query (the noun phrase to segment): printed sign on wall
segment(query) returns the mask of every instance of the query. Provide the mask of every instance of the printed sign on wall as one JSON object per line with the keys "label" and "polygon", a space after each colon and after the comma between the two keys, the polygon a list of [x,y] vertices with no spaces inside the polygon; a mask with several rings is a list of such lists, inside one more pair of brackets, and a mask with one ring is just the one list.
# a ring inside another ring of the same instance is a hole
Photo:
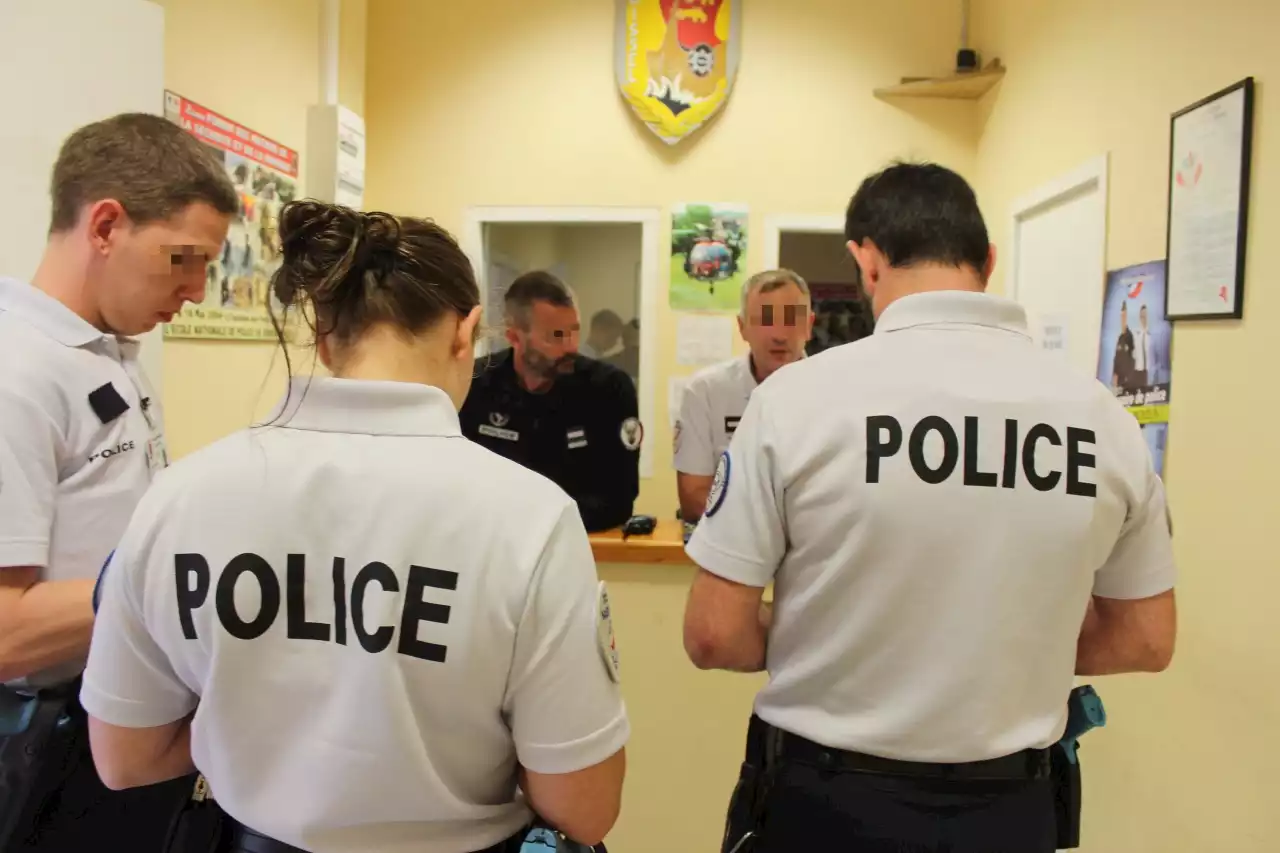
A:
{"label": "printed sign on wall", "polygon": [[622,92],[638,116],[665,142],[674,145],[706,122],[720,109],[732,90],[738,65],[741,39],[741,0],[618,0],[616,74]]}
{"label": "printed sign on wall", "polygon": [[1165,315],[1166,263],[1162,260],[1110,271],[1107,277],[1098,364],[1098,378],[1139,421],[1152,454],[1157,473],[1162,475],[1171,397],[1171,349],[1172,327]]}
{"label": "printed sign on wall", "polygon": [[217,151],[240,197],[240,210],[232,222],[220,256],[208,266],[204,301],[187,305],[164,329],[164,338],[195,338],[229,340],[276,340],[276,335],[268,313],[270,278],[281,263],[278,235],[278,218],[281,207],[296,197],[299,159],[296,151],[175,93],[165,91],[165,116]]}

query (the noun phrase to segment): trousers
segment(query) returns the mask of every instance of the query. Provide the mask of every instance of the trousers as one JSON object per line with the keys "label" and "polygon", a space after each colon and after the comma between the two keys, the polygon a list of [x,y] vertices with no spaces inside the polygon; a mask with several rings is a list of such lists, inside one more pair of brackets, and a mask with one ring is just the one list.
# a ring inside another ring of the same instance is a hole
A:
{"label": "trousers", "polygon": [[875,771],[850,769],[838,761],[818,761],[788,756],[786,748],[770,765],[760,745],[751,743],[766,725],[754,717],[746,757],[729,808],[721,853],[792,853],[796,851],[849,851],[853,853],[1054,853],[1056,825],[1053,784],[1047,773],[1028,773],[1022,778],[967,778],[949,774],[941,764],[937,776],[922,775],[917,764],[910,773],[895,773],[892,761],[869,762]]}
{"label": "trousers", "polygon": [[118,853],[162,853],[171,821],[190,794],[195,776],[119,792],[109,790],[99,779],[90,751],[87,718],[74,694],[68,698],[62,723],[58,725],[41,751],[40,766],[27,801],[3,852],[36,851],[43,853]]}

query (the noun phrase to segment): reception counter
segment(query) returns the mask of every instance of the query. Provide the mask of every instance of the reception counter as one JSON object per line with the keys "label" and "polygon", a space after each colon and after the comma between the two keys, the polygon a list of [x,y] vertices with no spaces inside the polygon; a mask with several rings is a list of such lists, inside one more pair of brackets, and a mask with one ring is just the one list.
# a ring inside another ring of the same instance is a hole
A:
{"label": "reception counter", "polygon": [[636,564],[693,565],[684,550],[682,523],[676,520],[659,520],[652,535],[634,535],[624,539],[619,529],[589,535],[596,563],[625,563]]}
{"label": "reception counter", "polygon": [[606,841],[611,853],[701,853],[719,849],[727,804],[742,760],[746,727],[755,694],[764,683],[764,676],[698,671],[689,661],[683,649],[682,627],[685,602],[696,568],[684,552],[681,523],[661,520],[652,535],[623,538],[618,530],[590,535],[600,578],[608,584],[620,661],[620,680],[632,728],[628,751],[628,769],[621,817]]}

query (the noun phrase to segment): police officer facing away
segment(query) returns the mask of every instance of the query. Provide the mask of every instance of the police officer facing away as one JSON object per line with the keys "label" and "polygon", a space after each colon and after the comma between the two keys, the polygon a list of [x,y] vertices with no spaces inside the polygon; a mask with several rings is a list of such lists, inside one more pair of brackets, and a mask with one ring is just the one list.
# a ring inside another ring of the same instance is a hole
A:
{"label": "police officer facing away", "polygon": [[643,435],[634,383],[626,373],[610,365],[578,354],[579,316],[571,290],[553,275],[542,271],[523,274],[510,285],[504,300],[508,351],[476,360],[476,378],[461,412],[462,432],[470,439],[553,480],[576,501],[587,531],[594,532],[621,526],[630,518],[639,489],[638,461]]}
{"label": "police officer facing away", "polygon": [[814,324],[809,287],[800,274],[782,268],[755,274],[744,284],[738,324],[740,334],[749,347],[749,354],[695,372],[685,390],[674,430],[674,457],[681,516],[687,522],[696,522],[702,514],[718,460],[728,446],[754,389],[781,367],[803,358]]}
{"label": "police officer facing away", "polygon": [[155,472],[167,463],[160,408],[138,366],[136,336],[171,318],[186,302],[204,299],[206,264],[217,256],[239,201],[222,165],[205,146],[174,124],[152,115],[124,114],[83,127],[64,140],[51,176],[52,216],[48,244],[31,282],[0,278],[0,682],[5,736],[0,736],[0,850],[91,850],[128,831],[131,851],[158,851],[174,811],[191,793],[193,780],[126,793],[112,793],[99,782],[90,758],[85,716],[73,694],[89,648],[95,579]]}
{"label": "police officer facing away", "polygon": [[582,844],[600,842],[618,814],[629,726],[619,689],[607,604],[577,507],[555,484],[462,438],[457,411],[471,384],[480,295],[471,266],[450,235],[429,221],[355,212],[314,202],[293,202],[281,212],[283,263],[271,286],[282,305],[314,310],[318,356],[334,377],[295,380],[269,425],[233,435],[174,464],[144,498],[103,575],[104,593],[82,691],[98,769],[114,789],[148,785],[199,768],[230,820],[237,850],[396,853],[517,850],[534,811]]}
{"label": "police officer facing away", "polygon": [[[770,680],[755,701],[740,792],[730,807],[724,850],[747,838],[741,850],[884,850],[1045,853],[1055,849],[1055,816],[1046,749],[1062,737],[1073,675],[1163,670],[1174,646],[1174,567],[1164,493],[1138,425],[1102,384],[1033,344],[1021,306],[983,292],[995,259],[973,192],[960,176],[934,165],[896,165],[865,180],[847,209],[846,234],[879,321],[872,337],[816,355],[781,372],[755,391],[717,474],[688,552],[701,568],[691,590],[685,621],[685,648],[698,667],[769,672]],[[762,589],[775,582],[773,607],[762,605]]]}

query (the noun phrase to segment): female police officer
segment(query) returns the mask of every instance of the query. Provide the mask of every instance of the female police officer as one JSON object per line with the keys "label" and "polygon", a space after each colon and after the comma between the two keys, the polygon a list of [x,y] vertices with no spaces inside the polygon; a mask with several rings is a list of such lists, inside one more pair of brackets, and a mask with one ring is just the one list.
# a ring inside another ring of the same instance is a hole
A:
{"label": "female police officer", "polygon": [[228,815],[245,850],[475,851],[516,845],[533,809],[580,843],[598,843],[617,818],[629,725],[616,683],[603,593],[575,504],[549,481],[462,438],[457,413],[469,387],[480,307],[473,269],[450,235],[429,221],[365,214],[308,201],[289,204],[282,213],[283,265],[272,284],[284,306],[309,308],[319,357],[334,378],[296,379],[268,426],[234,435],[174,465],[146,496],[109,564],[81,700],[90,714],[94,758],[105,782],[114,788],[145,785],[199,768]]}

